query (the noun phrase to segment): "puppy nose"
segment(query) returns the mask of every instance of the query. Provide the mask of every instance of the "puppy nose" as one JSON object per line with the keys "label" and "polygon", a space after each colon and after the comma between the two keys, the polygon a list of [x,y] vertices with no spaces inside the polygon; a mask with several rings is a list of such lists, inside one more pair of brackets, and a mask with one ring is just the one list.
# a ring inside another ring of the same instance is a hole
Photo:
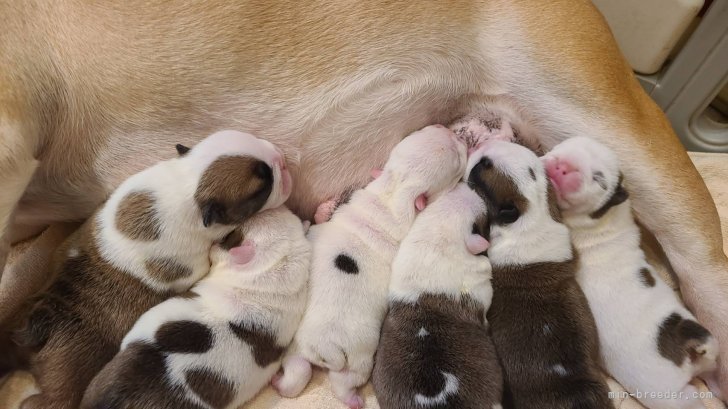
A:
{"label": "puppy nose", "polygon": [[557,160],[552,167],[552,171],[555,173],[559,173],[562,175],[566,175],[577,170],[572,165],[567,162],[563,162]]}

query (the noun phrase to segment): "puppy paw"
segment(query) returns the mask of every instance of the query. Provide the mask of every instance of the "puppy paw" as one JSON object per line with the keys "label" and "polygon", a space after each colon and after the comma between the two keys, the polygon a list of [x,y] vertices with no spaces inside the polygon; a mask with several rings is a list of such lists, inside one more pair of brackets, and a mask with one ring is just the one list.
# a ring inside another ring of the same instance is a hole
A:
{"label": "puppy paw", "polygon": [[362,409],[364,406],[364,401],[362,397],[356,394],[354,394],[344,402],[350,409]]}
{"label": "puppy paw", "polygon": [[282,396],[288,398],[295,398],[301,394],[311,379],[312,373],[312,368],[310,363],[305,359],[299,356],[294,355],[285,359],[282,365],[282,372],[275,375],[271,380],[271,384],[276,391]]}
{"label": "puppy paw", "polygon": [[330,220],[333,214],[337,207],[338,203],[337,199],[331,199],[318,206],[314,216],[314,220],[315,224],[319,224],[324,223]]}

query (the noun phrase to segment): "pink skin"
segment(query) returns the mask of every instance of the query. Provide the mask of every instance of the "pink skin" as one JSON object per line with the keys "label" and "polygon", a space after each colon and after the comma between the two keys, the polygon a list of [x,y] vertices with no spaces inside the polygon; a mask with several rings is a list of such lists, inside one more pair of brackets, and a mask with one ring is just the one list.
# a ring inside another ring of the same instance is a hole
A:
{"label": "pink skin", "polygon": [[335,209],[336,209],[337,201],[336,199],[329,199],[329,200],[319,205],[315,213],[314,218],[314,223],[319,224],[324,223],[330,220]]}
{"label": "pink skin", "polygon": [[280,168],[281,174],[281,186],[282,194],[287,196],[291,194],[292,188],[292,177],[287,167],[286,162],[283,155],[281,151],[276,148],[280,155],[274,159],[274,165]]}
{"label": "pink skin", "polygon": [[474,255],[480,254],[488,249],[490,245],[486,239],[481,236],[476,234],[472,234],[467,238],[466,243],[467,249]]}
{"label": "pink skin", "polygon": [[255,243],[249,240],[244,240],[241,245],[230,249],[229,253],[231,257],[234,264],[241,265],[247,264],[249,262],[254,258],[255,254]]}
{"label": "pink skin", "polygon": [[418,211],[422,211],[426,207],[428,202],[428,198],[426,194],[422,192],[415,200],[415,207]]}
{"label": "pink skin", "polygon": [[561,159],[554,159],[548,161],[544,164],[546,172],[559,196],[563,198],[573,193],[578,192],[582,185],[582,179],[579,169],[570,164],[568,161]]}
{"label": "pink skin", "polygon": [[364,406],[364,401],[360,396],[355,394],[350,397],[345,403],[350,409],[362,409]]}

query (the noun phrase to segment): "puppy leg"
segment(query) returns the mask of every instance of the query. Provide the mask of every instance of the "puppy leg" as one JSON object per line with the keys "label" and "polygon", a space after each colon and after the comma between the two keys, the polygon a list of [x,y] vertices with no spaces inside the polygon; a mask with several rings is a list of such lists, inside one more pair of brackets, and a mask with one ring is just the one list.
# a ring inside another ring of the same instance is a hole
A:
{"label": "puppy leg", "polygon": [[364,405],[364,400],[357,392],[357,388],[365,383],[367,379],[361,376],[361,374],[346,369],[341,371],[329,371],[329,377],[334,395],[351,409],[361,409]]}
{"label": "puppy leg", "polygon": [[13,317],[24,302],[38,291],[40,291],[50,278],[52,256],[60,244],[75,230],[79,227],[79,223],[62,223],[52,225],[45,230],[20,256],[16,261],[7,266],[7,271],[0,285],[0,327],[6,324],[7,320]]}
{"label": "puppy leg", "polygon": [[282,397],[294,398],[300,395],[310,381],[312,374],[312,368],[310,363],[303,357],[297,355],[293,355],[286,358],[282,364],[282,374],[277,374],[272,381],[272,385]]}
{"label": "puppy leg", "polygon": [[[0,280],[4,269],[11,242],[9,236],[13,212],[38,166],[38,161],[34,158],[32,145],[24,136],[17,121],[12,120],[18,115],[11,115],[9,107],[2,106],[5,101],[0,97],[0,176],[0,213]],[[0,79],[0,87],[4,86]]]}
{"label": "puppy leg", "polygon": [[22,403],[21,409],[73,409],[78,408],[85,390],[93,378],[114,355],[115,348],[100,345],[98,341],[99,336],[85,331],[76,331],[74,327],[69,328],[55,334],[33,359],[31,370],[36,379],[41,393],[30,397]]}

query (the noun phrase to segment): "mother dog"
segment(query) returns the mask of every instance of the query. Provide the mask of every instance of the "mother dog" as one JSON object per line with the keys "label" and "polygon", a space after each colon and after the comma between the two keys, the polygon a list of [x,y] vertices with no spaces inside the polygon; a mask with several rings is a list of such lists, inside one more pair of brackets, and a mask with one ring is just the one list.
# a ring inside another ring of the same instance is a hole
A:
{"label": "mother dog", "polygon": [[[638,217],[659,239],[680,279],[684,299],[728,351],[728,260],[723,252],[719,220],[707,190],[663,114],[638,85],[598,11],[586,0],[486,0],[436,1],[280,0],[147,2],[139,0],[112,2],[0,0],[0,169],[0,226],[2,237],[1,266],[11,243],[40,231],[47,224],[87,217],[123,179],[158,160],[174,156],[174,143],[190,144],[217,129],[240,129],[270,140],[282,148],[290,164],[296,187],[289,203],[299,214],[310,217],[319,203],[368,180],[370,167],[383,164],[390,150],[403,136],[428,124],[449,122],[488,101],[509,105],[520,115],[522,134],[546,149],[574,135],[592,135],[620,153]],[[728,394],[728,353],[722,357],[722,390]]]}

